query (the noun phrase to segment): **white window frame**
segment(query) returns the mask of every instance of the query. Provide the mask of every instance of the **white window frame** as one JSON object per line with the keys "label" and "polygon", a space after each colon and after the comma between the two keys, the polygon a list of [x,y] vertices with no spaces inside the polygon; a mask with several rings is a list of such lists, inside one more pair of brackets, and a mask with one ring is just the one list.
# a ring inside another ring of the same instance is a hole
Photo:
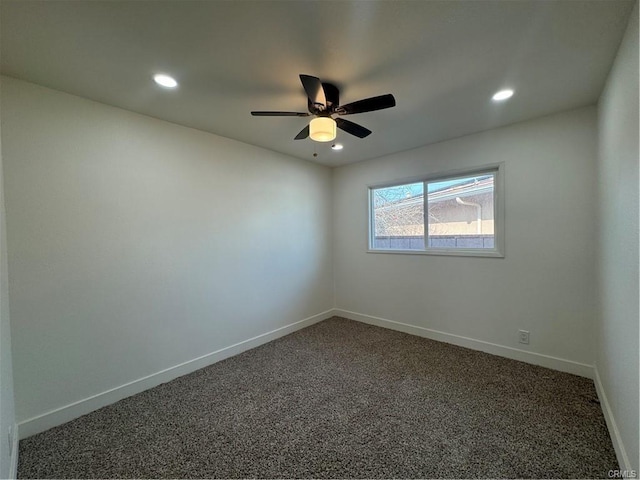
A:
{"label": "white window frame", "polygon": [[[505,244],[504,211],[504,163],[496,163],[477,167],[469,168],[419,176],[401,179],[378,184],[368,185],[368,218],[367,249],[368,253],[423,255],[436,255],[482,257],[493,257],[504,258]],[[490,174],[495,174],[494,181],[494,248],[490,249],[480,248],[467,249],[461,248],[437,248],[428,246],[428,215],[426,182],[450,180],[462,177]],[[404,185],[418,182],[425,182],[424,207],[424,224],[425,228],[424,239],[425,249],[377,249],[373,247],[375,220],[373,202],[373,191],[377,189]]]}

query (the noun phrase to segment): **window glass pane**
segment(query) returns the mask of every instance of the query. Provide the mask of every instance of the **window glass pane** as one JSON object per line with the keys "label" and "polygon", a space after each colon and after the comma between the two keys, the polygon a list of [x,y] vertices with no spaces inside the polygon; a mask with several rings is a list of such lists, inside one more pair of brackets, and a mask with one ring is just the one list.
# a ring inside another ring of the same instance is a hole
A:
{"label": "window glass pane", "polygon": [[424,250],[424,182],[376,189],[372,190],[373,214],[374,219],[372,247],[377,249]]}
{"label": "window glass pane", "polygon": [[494,220],[494,174],[483,174],[479,175],[445,180],[428,183],[427,201],[428,205],[428,247],[437,248],[493,249],[495,243]]}

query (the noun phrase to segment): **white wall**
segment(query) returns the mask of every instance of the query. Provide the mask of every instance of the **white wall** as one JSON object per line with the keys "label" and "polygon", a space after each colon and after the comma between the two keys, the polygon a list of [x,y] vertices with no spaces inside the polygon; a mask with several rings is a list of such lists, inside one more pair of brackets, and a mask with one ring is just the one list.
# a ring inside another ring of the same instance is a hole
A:
{"label": "white wall", "polygon": [[6,231],[4,192],[2,150],[0,141],[0,478],[15,478],[16,458],[15,452],[17,436],[13,436],[15,432],[14,397],[11,346],[11,332],[9,316],[7,264]]}
{"label": "white wall", "polygon": [[[2,147],[4,152],[16,414],[22,437],[151,385],[143,378],[289,324],[329,311],[333,307],[331,233],[331,174],[328,168],[206,133],[114,108],[10,78],[2,78]],[[143,379],[133,390],[126,383]],[[185,370],[203,366],[200,360]],[[186,372],[181,366],[173,376]],[[85,407],[71,404],[85,400]]]}
{"label": "white wall", "polygon": [[[424,147],[366,162],[334,169],[334,238],[336,306],[354,318],[384,325],[588,376],[592,371],[592,330],[595,302],[594,234],[596,138],[596,108],[588,107]],[[504,161],[505,183],[505,258],[481,258],[367,253],[367,186],[396,179],[489,164]],[[518,344],[518,329],[530,330],[530,346]],[[384,320],[404,323],[415,328],[388,323]]]}
{"label": "white wall", "polygon": [[639,359],[638,352],[639,330],[639,222],[639,121],[638,5],[637,2],[599,104],[599,138],[598,187],[599,213],[597,254],[599,287],[599,312],[596,325],[596,367],[601,398],[622,468],[640,471],[639,418]]}

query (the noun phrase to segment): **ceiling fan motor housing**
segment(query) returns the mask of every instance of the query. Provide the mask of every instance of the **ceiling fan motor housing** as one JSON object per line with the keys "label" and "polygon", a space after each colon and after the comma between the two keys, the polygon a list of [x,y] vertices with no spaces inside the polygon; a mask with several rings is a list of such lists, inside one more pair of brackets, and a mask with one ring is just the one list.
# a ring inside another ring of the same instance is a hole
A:
{"label": "ceiling fan motor housing", "polygon": [[334,84],[322,82],[322,86],[326,101],[326,105],[319,105],[312,102],[311,99],[308,99],[308,111],[314,115],[321,116],[329,116],[335,112],[335,110],[339,105],[339,90]]}

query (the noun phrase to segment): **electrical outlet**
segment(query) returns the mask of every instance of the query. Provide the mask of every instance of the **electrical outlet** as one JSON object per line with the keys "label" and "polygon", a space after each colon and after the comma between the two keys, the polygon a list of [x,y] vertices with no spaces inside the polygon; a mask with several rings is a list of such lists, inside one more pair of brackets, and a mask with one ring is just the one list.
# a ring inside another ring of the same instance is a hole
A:
{"label": "electrical outlet", "polygon": [[519,330],[519,343],[524,344],[529,344],[529,336],[530,332],[528,331],[523,330]]}

